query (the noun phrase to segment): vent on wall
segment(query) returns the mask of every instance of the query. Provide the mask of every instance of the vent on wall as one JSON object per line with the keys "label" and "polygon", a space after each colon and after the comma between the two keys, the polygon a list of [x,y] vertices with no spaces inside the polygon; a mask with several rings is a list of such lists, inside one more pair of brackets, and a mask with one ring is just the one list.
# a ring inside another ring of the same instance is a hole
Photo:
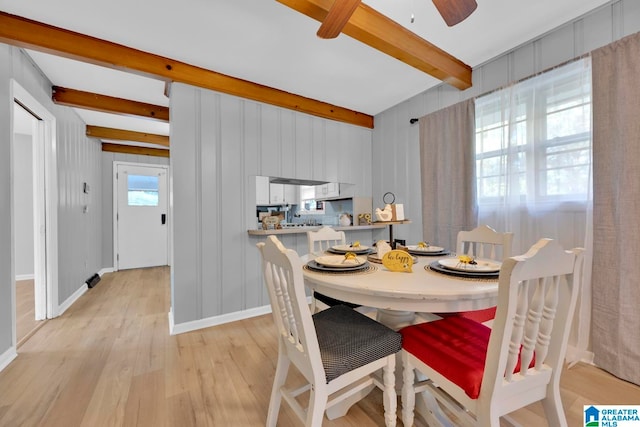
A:
{"label": "vent on wall", "polygon": [[93,288],[101,279],[100,277],[97,273],[93,275],[88,279],[87,279],[85,283],[87,284],[88,288]]}

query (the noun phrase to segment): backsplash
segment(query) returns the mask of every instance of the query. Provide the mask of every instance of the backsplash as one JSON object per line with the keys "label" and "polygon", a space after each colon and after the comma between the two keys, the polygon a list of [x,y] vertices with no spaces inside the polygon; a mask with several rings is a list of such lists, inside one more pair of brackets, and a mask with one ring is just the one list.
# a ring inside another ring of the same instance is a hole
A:
{"label": "backsplash", "polygon": [[343,199],[339,200],[328,200],[324,201],[324,214],[309,214],[299,215],[300,205],[287,205],[279,206],[275,205],[263,206],[257,206],[257,224],[260,228],[260,212],[264,212],[262,215],[267,212],[283,212],[283,216],[285,222],[335,226],[339,225],[339,219],[341,214],[346,213],[353,215],[353,203],[352,199]]}

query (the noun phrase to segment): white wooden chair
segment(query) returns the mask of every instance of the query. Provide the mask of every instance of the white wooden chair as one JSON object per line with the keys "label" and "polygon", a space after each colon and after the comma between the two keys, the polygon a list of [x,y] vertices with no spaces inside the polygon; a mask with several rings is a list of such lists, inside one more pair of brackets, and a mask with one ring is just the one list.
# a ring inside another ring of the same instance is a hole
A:
{"label": "white wooden chair", "polygon": [[[346,237],[344,231],[338,231],[328,226],[324,226],[316,231],[307,231],[308,253],[314,255],[321,255],[333,246],[346,244]],[[342,304],[352,308],[357,308],[361,306],[352,303],[341,301],[320,293],[314,291],[312,297],[312,312],[316,312],[338,304]]]}
{"label": "white wooden chair", "polygon": [[346,239],[344,231],[338,231],[328,226],[324,226],[316,231],[308,231],[307,233],[308,251],[310,254],[321,255],[333,246],[346,244]]}
{"label": "white wooden chair", "polygon": [[[303,281],[303,264],[295,251],[285,248],[275,236],[269,236],[266,241],[256,244],[261,251],[264,279],[268,290],[279,343],[278,359],[266,423],[266,427],[276,427],[282,398],[286,401],[307,427],[320,427],[325,411],[330,419],[344,415],[349,407],[365,396],[375,386],[382,388],[386,426],[396,426],[396,408],[397,408],[394,373],[396,354],[401,348],[401,334],[343,305],[334,306],[312,316],[306,300]],[[286,387],[287,373],[292,363],[306,380],[307,384],[296,389]],[[309,392],[309,405],[304,409],[295,397],[305,392]],[[383,373],[381,381],[373,374],[381,369]]]}
{"label": "white wooden chair", "polygon": [[[494,229],[486,225],[481,225],[470,231],[460,231],[457,236],[456,250],[458,255],[463,254],[471,255],[476,258],[483,258],[492,259],[498,261],[503,261],[511,256],[513,232],[498,232]],[[490,325],[495,315],[496,307],[492,307],[487,309],[457,313],[456,314]],[[447,316],[447,314],[437,314],[441,316]]]}
{"label": "white wooden chair", "polygon": [[[429,390],[440,404],[446,406],[459,419],[457,424],[498,427],[500,416],[541,400],[549,426],[567,426],[560,395],[559,384],[572,318],[581,282],[582,248],[564,251],[557,242],[549,239],[542,239],[525,254],[505,260],[500,273],[498,307],[492,329],[464,317],[454,316],[431,322],[410,326],[401,330],[403,337],[402,359],[403,363],[402,417],[405,426],[412,426],[414,417],[415,393],[425,389]],[[414,369],[423,374],[428,380],[414,383]],[[440,425],[453,425],[444,413],[439,413]]]}
{"label": "white wooden chair", "polygon": [[479,258],[485,258],[500,261],[504,260],[510,257],[511,253],[513,234],[512,232],[498,232],[485,224],[469,231],[460,231],[457,236],[456,251],[458,255],[463,254],[467,254]]}

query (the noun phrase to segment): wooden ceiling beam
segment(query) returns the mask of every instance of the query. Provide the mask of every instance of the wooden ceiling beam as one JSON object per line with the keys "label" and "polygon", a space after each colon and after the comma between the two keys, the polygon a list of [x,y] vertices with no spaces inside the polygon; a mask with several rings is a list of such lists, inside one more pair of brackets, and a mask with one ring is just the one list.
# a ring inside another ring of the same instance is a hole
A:
{"label": "wooden ceiling beam", "polygon": [[168,136],[127,130],[103,127],[88,125],[86,127],[86,136],[101,139],[125,141],[140,142],[170,147],[170,141]]}
{"label": "wooden ceiling beam", "polygon": [[328,39],[335,38],[339,35],[346,24],[357,7],[361,0],[335,0],[332,5],[316,34],[319,37]]}
{"label": "wooden ceiling beam", "polygon": [[[472,72],[471,67],[395,22],[364,3],[360,3],[343,29],[343,33],[355,39],[414,67],[461,90],[467,89],[472,86]],[[276,0],[279,2],[301,13],[321,22],[325,20],[334,0]]]}
{"label": "wooden ceiling beam", "polygon": [[161,149],[141,147],[107,143],[102,143],[102,151],[107,152],[121,153],[139,155],[145,155],[159,157],[170,157],[170,151],[167,149]]}
{"label": "wooden ceiling beam", "polygon": [[2,12],[0,12],[0,42],[56,55],[115,69],[127,71],[172,82],[179,82],[273,105],[320,117],[365,127],[373,128],[373,117],[369,115],[309,98],[304,97],[178,61],[107,41]]}
{"label": "wooden ceiling beam", "polygon": [[169,107],[161,106],[88,92],[56,86],[52,87],[52,99],[56,104],[128,116],[138,116],[161,121],[169,122]]}

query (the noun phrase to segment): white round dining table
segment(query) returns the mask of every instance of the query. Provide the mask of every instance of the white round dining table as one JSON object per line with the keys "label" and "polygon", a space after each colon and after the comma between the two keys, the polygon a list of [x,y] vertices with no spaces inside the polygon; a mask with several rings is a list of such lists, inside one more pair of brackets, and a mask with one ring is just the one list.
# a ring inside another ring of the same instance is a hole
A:
{"label": "white round dining table", "polygon": [[[424,268],[441,257],[421,256],[413,266],[411,272],[392,272],[381,264],[371,263],[372,271],[356,273],[334,273],[313,271],[304,267],[303,274],[306,286],[322,294],[344,301],[376,308],[376,320],[396,330],[413,323],[440,318],[432,313],[458,312],[485,309],[496,305],[498,294],[498,280],[459,278]],[[426,390],[416,395],[415,412],[429,425],[438,425],[445,418],[433,395]],[[400,387],[402,383],[402,369],[397,369],[396,374],[396,384]],[[339,405],[335,413],[345,414],[348,409],[348,405]],[[316,257],[312,253],[301,257],[305,264]],[[363,397],[369,390],[365,390],[358,396]],[[416,319],[416,312],[421,314]]]}
{"label": "white round dining table", "polygon": [[[424,256],[418,258],[418,262],[412,266],[412,272],[392,272],[381,264],[369,263],[375,269],[369,272],[347,273],[318,272],[305,268],[303,274],[306,286],[320,293],[340,300],[379,309],[379,320],[391,327],[401,327],[411,322],[411,317],[415,312],[424,313],[440,313],[469,311],[489,308],[497,305],[498,287],[498,280],[460,278],[423,268],[441,258]],[[309,254],[301,257],[305,263],[315,257]]]}

